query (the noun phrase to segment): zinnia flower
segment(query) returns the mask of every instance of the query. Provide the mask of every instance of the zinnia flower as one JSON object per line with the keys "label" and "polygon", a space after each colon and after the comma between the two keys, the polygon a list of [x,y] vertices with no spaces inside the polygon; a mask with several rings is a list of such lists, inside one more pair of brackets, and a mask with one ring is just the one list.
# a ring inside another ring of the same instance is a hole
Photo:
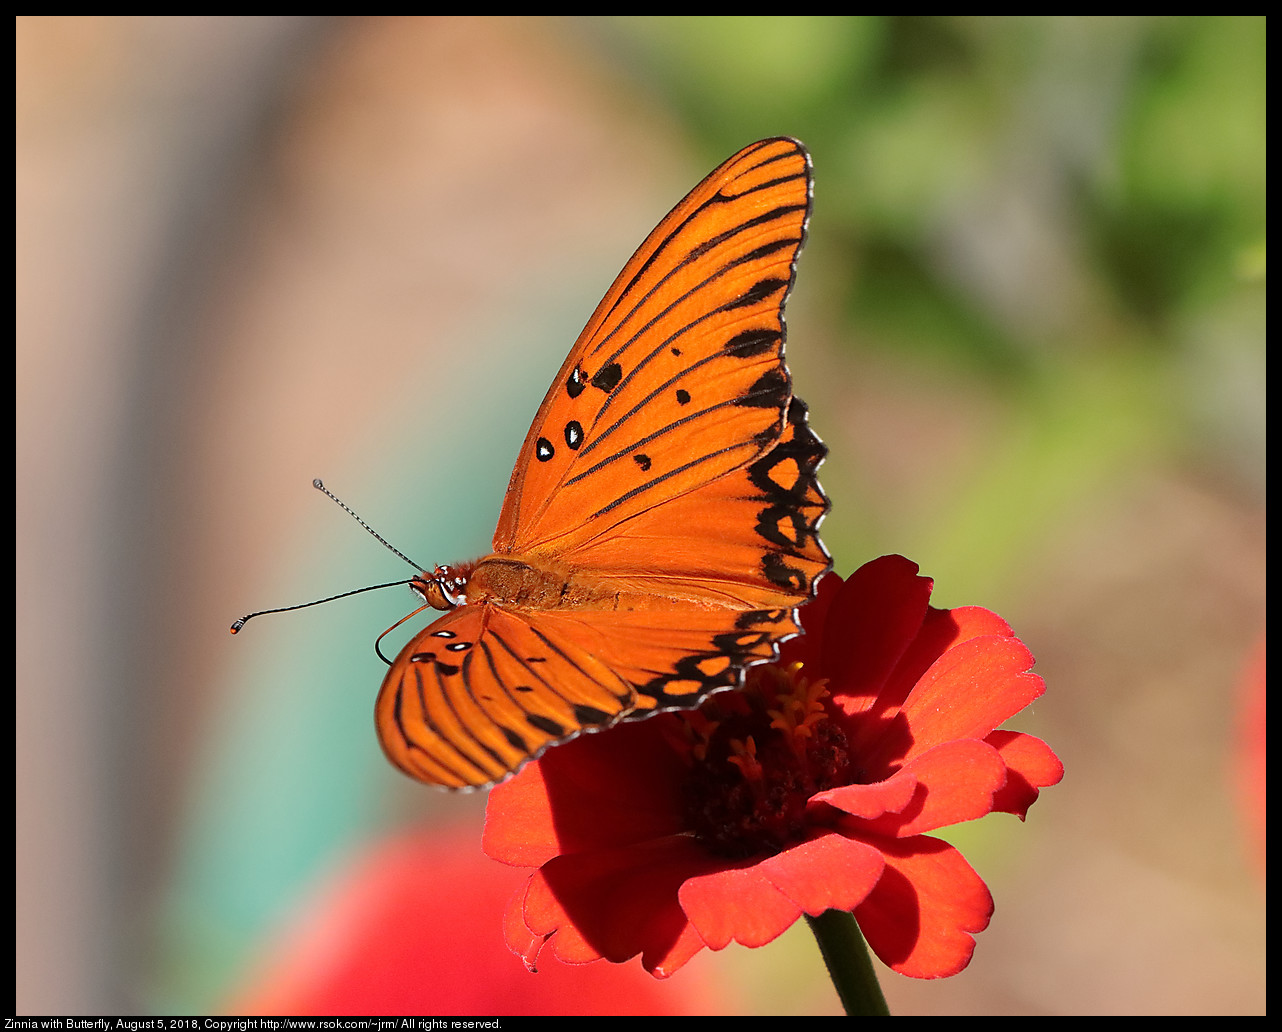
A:
{"label": "zinnia flower", "polygon": [[549,751],[490,794],[484,841],[486,853],[509,864],[537,868],[510,903],[505,920],[506,941],[532,968],[545,945],[561,962],[625,961],[639,954],[646,971],[666,978],[704,947],[720,950],[733,940],[753,948],[772,941],[804,913],[816,917],[828,909],[852,911],[872,950],[893,970],[916,977],[950,976],[965,968],[994,907],[988,888],[955,847],[923,833],[1000,810],[1023,818],[1041,788],[1060,781],[1063,765],[1040,739],[996,727],[1043,694],[1043,679],[1029,672],[1034,657],[998,616],[981,608],[942,610],[927,605],[932,582],[901,556],[886,556],[865,565],[846,581],[830,573],[801,612],[806,634],[784,644],[778,662],[751,668],[742,690],[715,694],[694,712],[667,713],[586,736]]}

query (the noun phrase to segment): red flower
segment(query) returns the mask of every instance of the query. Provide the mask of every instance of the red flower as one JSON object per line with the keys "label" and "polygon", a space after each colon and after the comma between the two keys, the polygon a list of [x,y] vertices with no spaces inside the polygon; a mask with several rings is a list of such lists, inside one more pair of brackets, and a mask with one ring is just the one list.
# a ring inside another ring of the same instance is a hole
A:
{"label": "red flower", "polygon": [[1063,766],[1045,742],[995,727],[1043,694],[1030,652],[997,615],[977,607],[943,611],[927,605],[932,583],[902,556],[887,556],[864,565],[847,582],[828,574],[801,613],[807,634],[784,644],[778,663],[751,668],[743,690],[716,694],[694,713],[667,713],[578,739],[547,752],[490,795],[483,847],[490,856],[512,865],[538,867],[509,905],[504,927],[508,944],[532,966],[545,943],[562,962],[625,961],[639,953],[646,970],[665,978],[705,947],[766,945],[806,912],[816,916],[828,908],[853,911],[872,949],[891,969],[917,977],[949,976],[965,968],[994,907],[987,887],[955,848],[922,833],[999,810],[1023,817],[1042,787],[1059,782]]}

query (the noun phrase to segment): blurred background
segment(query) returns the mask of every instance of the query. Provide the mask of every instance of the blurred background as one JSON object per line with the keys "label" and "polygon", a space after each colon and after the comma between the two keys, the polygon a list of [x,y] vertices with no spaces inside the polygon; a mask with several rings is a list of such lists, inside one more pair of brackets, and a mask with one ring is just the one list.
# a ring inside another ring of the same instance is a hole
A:
{"label": "blurred background", "polygon": [[[428,567],[486,552],[515,455],[549,380],[612,277],[659,218],[714,165],[753,139],[786,133],[804,140],[815,160],[815,209],[788,314],[790,366],[830,452],[822,480],[834,504],[823,533],[842,575],[884,552],[907,554],[935,579],[935,605],[981,604],[1002,614],[1035,653],[1048,693],[1009,725],[1047,739],[1068,771],[1020,823],[1000,814],[949,833],[993,891],[997,911],[965,973],[920,983],[878,968],[892,1010],[901,1013],[1264,1012],[1265,21],[1261,18],[395,19],[18,18],[16,23],[17,465],[17,1013],[195,1013],[303,1005],[309,958],[354,940],[323,936],[335,911],[359,923],[366,874],[396,882],[388,850],[485,866],[479,844],[485,796],[443,794],[408,781],[381,758],[371,711],[383,670],[371,643],[413,603],[399,588],[226,630],[237,615],[408,575],[404,566],[309,486],[319,476],[401,550]],[[467,917],[420,916],[395,893],[363,935],[391,990],[515,982],[510,995],[471,1003],[428,993],[420,1011],[620,1008],[663,1012],[834,1013],[838,1005],[803,922],[768,947],[705,952],[664,984],[623,965],[630,989],[594,996],[566,974],[529,976],[497,943],[506,885]],[[459,901],[488,878],[422,860],[407,877]],[[450,961],[396,949],[396,932],[426,929]]]}

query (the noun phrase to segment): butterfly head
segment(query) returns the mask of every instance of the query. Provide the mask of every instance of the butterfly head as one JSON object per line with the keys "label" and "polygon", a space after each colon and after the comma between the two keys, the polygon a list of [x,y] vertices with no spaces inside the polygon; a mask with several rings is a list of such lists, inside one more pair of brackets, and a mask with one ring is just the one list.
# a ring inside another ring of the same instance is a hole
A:
{"label": "butterfly head", "polygon": [[473,563],[456,566],[437,566],[431,575],[422,574],[414,578],[409,582],[411,589],[429,605],[438,610],[451,610],[466,603],[466,590]]}

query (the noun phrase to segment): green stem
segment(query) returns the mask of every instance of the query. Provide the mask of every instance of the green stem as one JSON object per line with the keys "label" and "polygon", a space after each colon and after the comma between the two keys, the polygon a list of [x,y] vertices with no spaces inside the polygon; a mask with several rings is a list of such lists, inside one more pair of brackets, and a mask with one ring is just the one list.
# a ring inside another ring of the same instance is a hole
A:
{"label": "green stem", "polygon": [[847,1015],[889,1016],[889,1011],[875,974],[867,946],[853,914],[844,911],[828,910],[816,918],[806,915],[807,921],[814,933],[830,975]]}

